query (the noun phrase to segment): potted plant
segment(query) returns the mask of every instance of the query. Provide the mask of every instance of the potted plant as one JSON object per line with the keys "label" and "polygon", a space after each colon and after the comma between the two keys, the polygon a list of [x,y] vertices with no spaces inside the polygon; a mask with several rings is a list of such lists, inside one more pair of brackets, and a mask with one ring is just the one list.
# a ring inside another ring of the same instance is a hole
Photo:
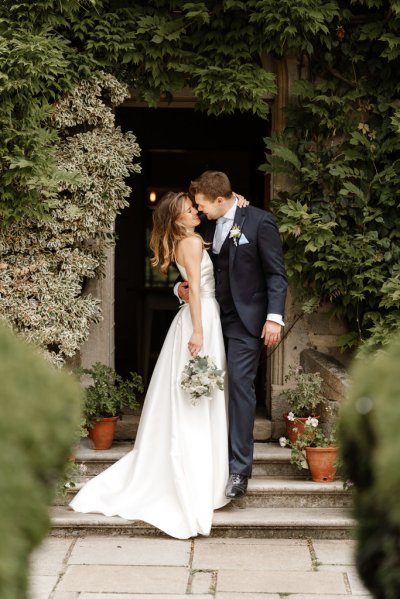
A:
{"label": "potted plant", "polygon": [[306,421],[303,432],[299,435],[294,443],[289,442],[285,437],[281,437],[279,441],[282,447],[288,446],[291,447],[291,463],[297,466],[300,470],[306,468],[310,470],[311,477],[314,482],[332,482],[335,478],[337,470],[338,454],[335,432],[333,431],[329,436],[325,435],[321,429],[317,418],[309,417]]}
{"label": "potted plant", "polygon": [[285,382],[291,382],[295,383],[285,392],[290,409],[289,413],[285,413],[283,417],[286,423],[286,433],[291,443],[295,442],[298,435],[304,431],[304,425],[308,417],[319,418],[316,408],[326,401],[322,391],[323,380],[319,373],[305,373],[301,367],[296,368],[290,365],[289,373],[285,378]]}
{"label": "potted plant", "polygon": [[79,369],[79,374],[89,376],[92,380],[92,384],[85,388],[84,414],[86,427],[95,449],[109,449],[112,443],[118,418],[122,418],[124,407],[135,409],[139,405],[136,399],[136,394],[144,391],[142,379],[137,373],[130,373],[130,378],[125,380],[110,366],[97,362],[89,369]]}

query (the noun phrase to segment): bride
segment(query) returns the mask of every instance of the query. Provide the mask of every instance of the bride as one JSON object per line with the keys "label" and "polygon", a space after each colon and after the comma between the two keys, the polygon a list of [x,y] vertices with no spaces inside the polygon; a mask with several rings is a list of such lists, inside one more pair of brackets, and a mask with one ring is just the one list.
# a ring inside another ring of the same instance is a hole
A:
{"label": "bride", "polygon": [[230,501],[225,497],[225,487],[228,476],[228,440],[226,402],[226,392],[215,388],[211,401],[204,397],[195,407],[180,386],[181,374],[189,359],[200,354],[212,357],[219,368],[226,370],[225,354],[214,281],[213,265],[202,239],[194,230],[200,221],[197,211],[187,194],[170,192],[163,197],[154,211],[151,246],[154,256],[152,262],[164,274],[173,260],[184,280],[188,281],[190,289],[189,303],[181,306],[170,327],[156,365],[147,393],[133,450],[85,485],[69,505],[77,512],[92,512],[147,522],[175,538],[184,539],[200,534],[209,535],[214,511]]}

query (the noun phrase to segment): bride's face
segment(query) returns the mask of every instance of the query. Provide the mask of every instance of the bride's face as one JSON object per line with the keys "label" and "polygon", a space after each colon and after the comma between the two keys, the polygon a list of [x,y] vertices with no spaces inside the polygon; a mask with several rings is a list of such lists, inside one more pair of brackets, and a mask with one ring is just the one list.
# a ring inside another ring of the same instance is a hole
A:
{"label": "bride's face", "polygon": [[189,198],[186,198],[181,212],[178,217],[178,221],[182,223],[187,229],[193,229],[200,223],[200,219],[198,215],[198,211],[191,202]]}

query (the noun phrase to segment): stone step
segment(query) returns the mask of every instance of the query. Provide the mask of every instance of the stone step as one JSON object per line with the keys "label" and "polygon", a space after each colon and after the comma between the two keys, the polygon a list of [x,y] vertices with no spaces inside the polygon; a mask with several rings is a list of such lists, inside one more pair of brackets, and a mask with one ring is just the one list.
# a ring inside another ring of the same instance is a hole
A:
{"label": "stone step", "polygon": [[[265,443],[255,442],[254,450],[253,476],[289,478],[298,478],[303,479],[304,475],[294,466],[290,462],[290,450],[286,448],[282,448],[276,443]],[[133,442],[114,442],[113,446],[108,450],[93,450],[89,439],[83,439],[79,447],[75,453],[77,463],[84,463],[87,468],[86,476],[93,476],[97,475],[123,456],[133,448]]]}
{"label": "stone step", "polygon": [[[131,441],[135,438],[140,419],[140,410],[133,413],[124,415],[122,420],[118,420],[115,435],[115,441]],[[271,420],[266,419],[264,416],[257,415],[254,422],[253,435],[255,441],[264,442],[271,438],[272,425]]]}
{"label": "stone step", "polygon": [[[343,508],[263,508],[251,507],[244,509],[237,505],[231,504],[215,512],[211,533],[211,537],[248,538],[285,538],[344,539],[353,537],[354,522]],[[54,507],[52,511],[52,526],[50,534],[54,536],[117,535],[142,536],[166,536],[162,532],[148,524],[137,521],[130,521],[117,517],[108,517],[97,514],[85,514],[77,513],[65,507]]]}
{"label": "stone step", "polygon": [[[343,489],[343,483],[339,481],[328,483],[318,483],[306,480],[268,478],[258,477],[250,479],[247,495],[234,503],[241,508],[249,507],[272,508],[278,507],[287,508],[301,507],[308,508],[321,507],[319,508],[334,508],[349,507],[351,503],[351,494]],[[57,505],[67,505],[72,499],[85,482],[85,478],[74,487],[70,489],[64,498],[58,497],[55,503]]]}

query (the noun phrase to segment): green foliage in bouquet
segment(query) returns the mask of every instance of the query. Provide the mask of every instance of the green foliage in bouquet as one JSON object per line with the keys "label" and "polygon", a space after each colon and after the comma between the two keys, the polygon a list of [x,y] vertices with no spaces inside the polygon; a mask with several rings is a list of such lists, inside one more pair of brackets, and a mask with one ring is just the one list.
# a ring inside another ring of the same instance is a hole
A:
{"label": "green foliage in bouquet", "polygon": [[209,355],[202,356],[198,355],[186,364],[181,377],[181,388],[189,394],[193,405],[198,405],[202,397],[212,400],[212,392],[216,386],[220,390],[224,390],[224,371],[218,369],[213,359]]}
{"label": "green foliage in bouquet", "polygon": [[45,537],[50,524],[48,508],[52,501],[58,481],[63,475],[80,421],[82,392],[74,377],[70,374],[61,372],[50,365],[35,351],[13,335],[9,329],[0,328],[0,376],[2,387],[0,399],[2,416],[0,426],[0,599],[26,599],[29,558],[31,552]]}
{"label": "green foliage in bouquet", "polygon": [[85,395],[84,410],[85,424],[87,428],[92,427],[94,423],[102,418],[116,416],[122,417],[123,408],[136,409],[139,405],[136,398],[138,393],[142,393],[144,389],[141,376],[136,373],[130,373],[130,378],[125,380],[111,367],[97,361],[91,368],[80,369],[76,372],[80,375],[86,375],[92,380],[92,384],[85,388]]}
{"label": "green foliage in bouquet", "polygon": [[395,599],[400,596],[400,506],[399,502],[400,490],[400,471],[399,467],[400,453],[400,379],[399,374],[400,352],[400,337],[398,336],[386,352],[380,351],[376,356],[357,361],[352,374],[353,381],[348,398],[342,409],[339,424],[339,438],[345,477],[353,482],[354,504],[354,515],[357,521],[357,568],[366,586],[377,599]]}

